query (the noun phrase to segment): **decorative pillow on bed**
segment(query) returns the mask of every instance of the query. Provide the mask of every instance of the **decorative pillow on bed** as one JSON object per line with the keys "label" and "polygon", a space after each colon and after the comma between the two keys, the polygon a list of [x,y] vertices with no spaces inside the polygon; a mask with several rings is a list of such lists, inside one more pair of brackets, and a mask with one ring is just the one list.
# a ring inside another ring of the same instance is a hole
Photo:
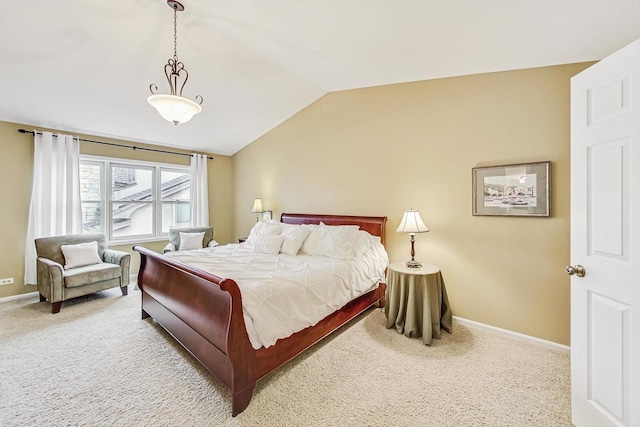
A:
{"label": "decorative pillow on bed", "polygon": [[256,239],[253,248],[254,253],[259,253],[271,255],[277,255],[280,251],[282,245],[285,239],[285,237],[281,235],[259,234]]}
{"label": "decorative pillow on bed", "polygon": [[70,269],[90,265],[99,264],[103,262],[98,253],[98,245],[97,241],[89,242],[71,245],[62,245],[60,247],[65,259],[64,269]]}
{"label": "decorative pillow on bed", "polygon": [[355,226],[344,225],[346,226],[326,226],[332,239],[334,247],[333,248],[333,254],[326,255],[328,256],[340,259],[349,259],[353,258],[354,248],[354,244],[359,227],[354,225]]}
{"label": "decorative pillow on bed", "polygon": [[283,224],[279,222],[274,221],[272,222],[257,222],[252,229],[246,241],[246,243],[251,245],[255,244],[256,238],[261,234],[274,235],[278,235],[281,233]]}
{"label": "decorative pillow on bed", "polygon": [[355,237],[353,249],[353,257],[358,258],[364,254],[370,247],[372,243],[371,235],[367,232],[363,230],[358,230]]}
{"label": "decorative pillow on bed", "polygon": [[190,233],[180,232],[180,251],[186,250],[203,249],[204,232],[194,233]]}
{"label": "decorative pillow on bed", "polygon": [[351,259],[353,256],[353,251],[356,234],[359,229],[359,226],[328,226],[322,223],[318,227],[312,228],[301,249],[302,252],[311,255],[325,256],[340,259]]}
{"label": "decorative pillow on bed", "polygon": [[252,228],[248,237],[247,238],[245,242],[250,242],[248,243],[254,242],[257,237],[260,233],[260,231],[264,224],[264,222],[257,222]]}
{"label": "decorative pillow on bed", "polygon": [[277,235],[281,234],[283,226],[283,224],[277,221],[267,221],[269,222],[264,222],[264,224],[261,230],[260,231],[261,234],[273,235]]}
{"label": "decorative pillow on bed", "polygon": [[325,226],[317,226],[313,227],[308,227],[309,232],[299,252],[310,255],[319,255],[324,256],[326,253],[331,251],[332,243],[331,239]]}
{"label": "decorative pillow on bed", "polygon": [[280,252],[284,254],[293,256],[297,255],[311,229],[306,227],[302,227],[299,225],[287,224],[283,224],[282,235],[285,238],[281,248],[280,247]]}

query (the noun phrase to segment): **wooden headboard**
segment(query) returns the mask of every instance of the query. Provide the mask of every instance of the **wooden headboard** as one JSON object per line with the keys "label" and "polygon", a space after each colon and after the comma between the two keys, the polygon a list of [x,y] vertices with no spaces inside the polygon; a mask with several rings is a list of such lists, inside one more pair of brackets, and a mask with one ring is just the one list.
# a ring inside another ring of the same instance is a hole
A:
{"label": "wooden headboard", "polygon": [[387,217],[359,216],[334,215],[318,214],[307,214],[283,213],[281,216],[281,222],[289,224],[318,224],[321,222],[327,225],[358,225],[360,229],[368,232],[372,235],[380,237],[383,245],[385,244],[385,229]]}

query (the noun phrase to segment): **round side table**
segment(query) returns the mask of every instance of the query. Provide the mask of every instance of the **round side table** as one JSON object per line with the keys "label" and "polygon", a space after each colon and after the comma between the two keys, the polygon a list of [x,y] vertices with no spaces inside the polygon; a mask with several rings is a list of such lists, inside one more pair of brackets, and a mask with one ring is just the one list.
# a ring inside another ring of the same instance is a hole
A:
{"label": "round side table", "polygon": [[404,262],[394,262],[389,265],[387,275],[387,281],[385,314],[387,318],[387,328],[395,328],[397,332],[408,337],[422,337],[425,344],[430,345],[433,338],[441,339],[441,328],[450,333],[452,329],[452,315],[445,289],[440,268],[432,264],[424,264],[419,268],[408,268]]}

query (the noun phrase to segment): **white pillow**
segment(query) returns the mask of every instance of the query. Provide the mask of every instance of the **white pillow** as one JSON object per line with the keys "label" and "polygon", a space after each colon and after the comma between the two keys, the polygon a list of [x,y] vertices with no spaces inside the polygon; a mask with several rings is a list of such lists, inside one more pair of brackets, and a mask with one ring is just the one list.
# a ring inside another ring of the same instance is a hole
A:
{"label": "white pillow", "polygon": [[312,255],[317,255],[324,256],[332,250],[332,241],[324,224],[319,225],[321,226],[309,227],[310,232],[304,241],[300,251],[305,254]]}
{"label": "white pillow", "polygon": [[340,259],[351,259],[353,256],[353,251],[356,234],[359,228],[358,226],[330,226],[320,223],[320,225],[312,229],[308,236],[305,240],[301,249],[302,252],[311,255],[317,255]]}
{"label": "white pillow", "polygon": [[64,268],[67,269],[75,268],[84,266],[98,264],[103,262],[98,254],[98,245],[97,241],[89,242],[71,245],[61,245],[61,250],[65,259],[65,264]]}
{"label": "white pillow", "polygon": [[259,253],[271,255],[277,255],[280,251],[280,249],[285,239],[285,237],[281,235],[259,234],[256,239],[253,248],[253,253]]}
{"label": "white pillow", "polygon": [[355,226],[344,225],[346,226],[326,226],[327,229],[332,240],[333,246],[332,253],[325,255],[339,259],[349,259],[353,258],[354,250],[354,244],[359,227],[354,225]]}
{"label": "white pillow", "polygon": [[257,237],[260,233],[261,229],[264,225],[266,223],[262,222],[257,222],[252,228],[249,235],[246,240],[245,242],[249,243],[253,243]]}
{"label": "white pillow", "polygon": [[270,222],[265,222],[260,232],[262,234],[274,235],[278,235],[282,232],[283,224],[279,222],[275,221],[268,221]]}
{"label": "white pillow", "polygon": [[256,239],[260,234],[277,235],[281,233],[282,229],[282,223],[274,221],[272,222],[259,222],[254,225],[246,241],[247,244],[253,245]]}
{"label": "white pillow", "polygon": [[180,232],[180,251],[186,250],[203,249],[203,244],[204,236],[205,232],[193,233]]}
{"label": "white pillow", "polygon": [[363,230],[358,230],[355,237],[353,251],[353,257],[358,258],[362,256],[370,247],[372,243],[371,235],[367,232]]}
{"label": "white pillow", "polygon": [[281,253],[294,256],[298,253],[311,229],[302,227],[298,225],[288,224],[283,224],[282,236],[285,238],[280,251]]}

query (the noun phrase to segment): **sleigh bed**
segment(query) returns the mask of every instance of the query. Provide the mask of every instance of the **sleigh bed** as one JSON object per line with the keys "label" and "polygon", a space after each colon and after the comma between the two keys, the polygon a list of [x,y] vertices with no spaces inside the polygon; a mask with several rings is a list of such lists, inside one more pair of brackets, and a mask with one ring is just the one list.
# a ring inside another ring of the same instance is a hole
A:
{"label": "sleigh bed", "polygon": [[[384,305],[385,283],[372,284],[373,289],[354,299],[316,323],[286,338],[279,339],[271,346],[254,349],[250,341],[243,315],[243,305],[239,285],[231,278],[223,278],[154,252],[140,246],[134,246],[134,250],[140,253],[141,259],[138,281],[142,296],[142,319],[151,317],[166,330],[210,372],[218,378],[230,389],[232,397],[232,415],[235,416],[248,407],[256,382],[339,328],[373,305]],[[333,215],[282,214],[281,222],[285,224],[296,224],[355,225],[374,236],[378,236],[384,245],[386,217],[339,216]]]}

